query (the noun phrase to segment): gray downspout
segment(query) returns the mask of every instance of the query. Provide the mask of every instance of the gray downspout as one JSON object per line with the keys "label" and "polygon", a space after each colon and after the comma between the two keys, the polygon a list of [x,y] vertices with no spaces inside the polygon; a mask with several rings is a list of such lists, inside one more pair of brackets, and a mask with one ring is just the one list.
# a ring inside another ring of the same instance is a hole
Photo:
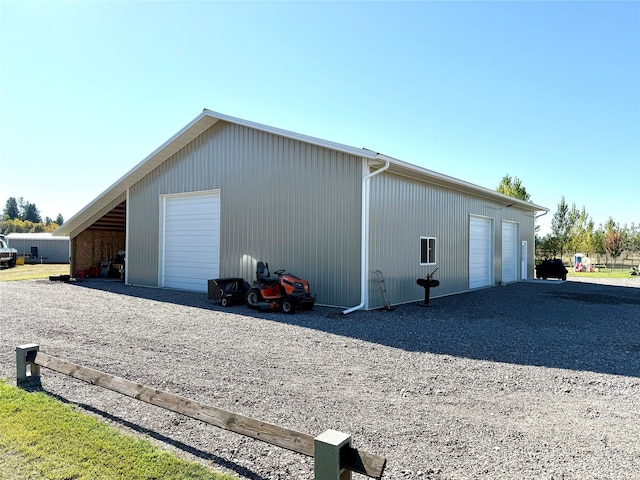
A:
{"label": "gray downspout", "polygon": [[369,261],[369,220],[370,200],[369,196],[370,178],[383,172],[389,168],[390,163],[387,159],[385,165],[381,168],[364,176],[362,180],[362,193],[361,244],[361,301],[359,305],[347,309],[342,312],[345,315],[362,308],[365,306],[367,296]]}

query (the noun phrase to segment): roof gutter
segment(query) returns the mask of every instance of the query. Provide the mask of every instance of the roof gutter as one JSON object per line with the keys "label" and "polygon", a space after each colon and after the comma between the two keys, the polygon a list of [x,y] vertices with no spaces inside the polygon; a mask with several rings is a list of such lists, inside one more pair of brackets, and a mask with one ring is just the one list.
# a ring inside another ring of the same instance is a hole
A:
{"label": "roof gutter", "polygon": [[367,299],[367,283],[369,267],[369,243],[370,197],[369,193],[370,189],[370,179],[388,169],[390,165],[390,161],[385,158],[385,165],[377,170],[362,177],[362,199],[361,238],[361,303],[342,312],[345,315],[364,307]]}

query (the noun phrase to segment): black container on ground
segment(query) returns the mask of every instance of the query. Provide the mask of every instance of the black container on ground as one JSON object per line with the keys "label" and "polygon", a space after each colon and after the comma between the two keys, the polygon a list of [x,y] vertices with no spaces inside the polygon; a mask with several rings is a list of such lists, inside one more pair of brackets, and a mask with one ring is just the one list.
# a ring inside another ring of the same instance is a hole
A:
{"label": "black container on ground", "polygon": [[243,278],[224,278],[220,279],[216,279],[208,280],[208,299],[218,302],[223,306],[227,306],[233,303],[245,303],[245,298],[250,286]]}

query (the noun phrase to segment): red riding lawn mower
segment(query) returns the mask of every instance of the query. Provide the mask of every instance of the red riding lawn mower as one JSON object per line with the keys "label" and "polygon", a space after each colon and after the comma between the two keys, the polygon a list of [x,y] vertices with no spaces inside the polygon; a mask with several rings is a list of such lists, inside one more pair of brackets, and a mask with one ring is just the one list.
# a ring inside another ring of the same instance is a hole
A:
{"label": "red riding lawn mower", "polygon": [[313,309],[317,297],[310,294],[308,281],[283,270],[276,270],[271,277],[268,264],[260,261],[257,265],[256,278],[246,296],[247,305],[252,309],[281,310],[285,313],[292,314],[298,308],[309,310]]}

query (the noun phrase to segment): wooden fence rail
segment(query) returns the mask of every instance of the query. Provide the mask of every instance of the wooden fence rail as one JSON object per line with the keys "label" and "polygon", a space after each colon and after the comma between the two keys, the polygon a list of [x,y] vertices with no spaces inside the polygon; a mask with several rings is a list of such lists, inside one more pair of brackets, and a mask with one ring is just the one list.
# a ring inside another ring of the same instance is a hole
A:
{"label": "wooden fence rail", "polygon": [[357,472],[378,479],[382,477],[387,459],[351,447],[351,436],[334,430],[329,430],[316,437],[267,423],[242,415],[224,410],[190,399],[163,391],[54,357],[39,351],[39,346],[35,344],[16,346],[17,385],[30,381],[39,380],[40,366],[50,369],[88,383],[102,387],[209,424],[305,455],[314,457],[315,480],[347,480],[351,478],[351,472]]}

